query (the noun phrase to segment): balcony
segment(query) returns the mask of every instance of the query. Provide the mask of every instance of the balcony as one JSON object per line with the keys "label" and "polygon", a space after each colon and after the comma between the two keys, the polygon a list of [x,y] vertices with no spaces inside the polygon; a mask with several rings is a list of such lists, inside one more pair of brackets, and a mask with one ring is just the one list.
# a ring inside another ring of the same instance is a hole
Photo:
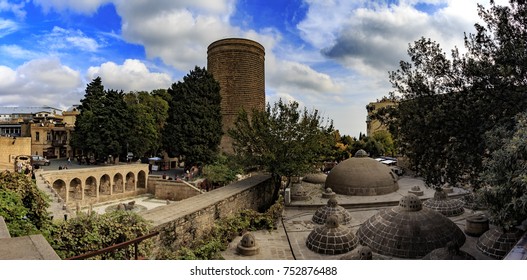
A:
{"label": "balcony", "polygon": [[52,142],[52,146],[56,147],[60,147],[66,145],[67,145],[67,141],[65,140],[53,140]]}

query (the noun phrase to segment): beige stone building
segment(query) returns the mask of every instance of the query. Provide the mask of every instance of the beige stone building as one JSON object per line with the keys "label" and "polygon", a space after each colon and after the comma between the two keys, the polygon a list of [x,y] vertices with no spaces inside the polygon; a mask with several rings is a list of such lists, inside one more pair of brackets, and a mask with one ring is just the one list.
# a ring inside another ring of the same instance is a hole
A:
{"label": "beige stone building", "polygon": [[[0,134],[6,137],[19,137],[28,138],[30,142],[30,150],[23,153],[29,155],[40,155],[49,158],[61,158],[73,156],[73,151],[70,145],[71,134],[74,129],[75,121],[76,116],[80,113],[75,106],[66,111],[50,107],[45,106],[43,107],[0,107]],[[0,156],[5,157],[3,152]]]}
{"label": "beige stone building", "polygon": [[14,171],[15,160],[18,155],[30,155],[31,151],[31,137],[16,137],[0,136],[0,171],[7,170]]}
{"label": "beige stone building", "polygon": [[378,100],[375,102],[371,102],[366,106],[367,112],[367,118],[366,122],[367,126],[367,136],[370,136],[377,131],[385,130],[388,131],[387,127],[377,120],[372,118],[373,115],[381,108],[387,108],[392,107],[397,105],[396,101],[386,98],[382,98],[384,99]]}

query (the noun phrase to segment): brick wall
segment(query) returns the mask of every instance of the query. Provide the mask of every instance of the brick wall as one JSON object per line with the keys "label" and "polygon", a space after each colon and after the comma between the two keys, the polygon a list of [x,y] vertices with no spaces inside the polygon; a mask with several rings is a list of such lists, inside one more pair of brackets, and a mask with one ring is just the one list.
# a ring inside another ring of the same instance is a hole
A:
{"label": "brick wall", "polygon": [[227,152],[232,150],[232,142],[226,133],[229,128],[232,128],[237,115],[240,109],[244,109],[249,112],[253,109],[265,110],[265,51],[263,46],[255,41],[239,38],[230,38],[216,41],[209,45],[207,53],[207,69],[219,83],[221,87],[220,92],[222,98],[221,105],[223,128],[224,133],[220,146],[222,150]]}

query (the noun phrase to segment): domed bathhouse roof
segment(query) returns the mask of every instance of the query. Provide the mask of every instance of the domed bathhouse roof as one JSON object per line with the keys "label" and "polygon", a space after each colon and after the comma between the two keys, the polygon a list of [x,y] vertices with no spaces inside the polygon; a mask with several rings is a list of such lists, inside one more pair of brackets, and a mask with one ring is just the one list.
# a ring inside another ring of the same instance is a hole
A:
{"label": "domed bathhouse roof", "polygon": [[346,160],[334,167],[327,177],[325,187],[330,187],[336,194],[363,196],[381,195],[391,193],[398,190],[397,175],[387,166],[373,159],[366,156],[366,152],[359,150],[354,157]]}
{"label": "domed bathhouse roof", "polygon": [[450,240],[460,247],[465,243],[466,237],[460,228],[453,222],[442,214],[424,207],[423,209],[421,200],[413,194],[410,194],[401,198],[399,205],[389,209],[384,209],[380,211],[363,223],[356,233],[362,245],[368,246],[375,252],[382,255],[391,256],[399,258],[416,259],[421,258],[435,249],[445,247]]}
{"label": "domed bathhouse roof", "polygon": [[327,176],[326,174],[322,173],[313,173],[305,176],[302,180],[308,183],[317,184],[324,184],[326,180]]}
{"label": "domed bathhouse roof", "polygon": [[329,199],[326,205],[316,210],[316,211],[312,218],[312,221],[317,224],[325,224],[328,217],[332,215],[337,215],[339,224],[345,225],[350,223],[352,218],[348,211],[344,208],[338,204],[337,200],[334,197]]}
{"label": "domed bathhouse roof", "polygon": [[446,247],[436,249],[431,252],[424,257],[423,256],[423,260],[476,260],[473,256],[466,252],[461,250],[458,245],[451,241],[446,244]]}
{"label": "domed bathhouse roof", "polygon": [[372,260],[373,256],[372,252],[370,248],[366,246],[358,246],[357,248],[341,257],[340,260]]}
{"label": "domed bathhouse roof", "polygon": [[464,213],[464,202],[459,199],[448,198],[448,195],[441,189],[435,191],[434,197],[423,202],[423,206],[432,210],[434,210],[448,217],[456,216],[460,215]]}
{"label": "domed bathhouse roof", "polygon": [[351,229],[345,226],[340,226],[336,215],[331,215],[326,221],[325,225],[315,228],[308,236],[306,242],[306,246],[311,250],[317,253],[324,254],[333,255],[346,253],[354,249],[358,244],[358,238],[353,233]]}

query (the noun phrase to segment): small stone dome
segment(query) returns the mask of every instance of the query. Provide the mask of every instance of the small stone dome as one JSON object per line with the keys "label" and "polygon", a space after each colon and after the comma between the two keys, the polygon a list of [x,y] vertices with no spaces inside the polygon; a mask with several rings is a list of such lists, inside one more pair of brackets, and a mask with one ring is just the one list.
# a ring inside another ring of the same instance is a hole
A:
{"label": "small stone dome", "polygon": [[368,157],[368,153],[364,150],[363,149],[359,149],[355,154],[354,157]]}
{"label": "small stone dome", "polygon": [[245,233],[237,246],[237,252],[245,256],[251,256],[256,254],[259,253],[259,247],[256,243],[256,239],[252,233]]}
{"label": "small stone dome", "polygon": [[297,201],[302,201],[309,200],[310,198],[309,194],[301,184],[293,184],[293,185],[291,189],[291,199]]}
{"label": "small stone dome", "polygon": [[473,256],[466,252],[461,250],[458,245],[451,241],[446,244],[446,247],[436,249],[431,252],[424,257],[423,256],[423,260],[476,260]]}
{"label": "small stone dome", "polygon": [[338,219],[339,224],[345,225],[350,223],[352,218],[349,212],[343,207],[338,205],[337,199],[333,197],[328,200],[327,205],[326,205],[316,210],[316,211],[312,218],[312,221],[317,224],[325,224],[329,216],[335,215]]}
{"label": "small stone dome", "polygon": [[326,188],[323,192],[322,194],[322,198],[332,198],[336,197],[336,193],[330,188]]}
{"label": "small stone dome", "polygon": [[410,191],[409,189],[408,192],[409,194],[413,194],[418,196],[422,196],[424,193],[424,192],[419,186],[415,185],[416,186],[411,187]]}
{"label": "small stone dome", "polygon": [[315,184],[324,184],[326,180],[327,176],[326,174],[322,173],[312,173],[314,174],[309,174],[302,178],[304,179],[301,179],[305,182]]}
{"label": "small stone dome", "polygon": [[442,190],[440,189],[435,191],[433,199],[426,200],[423,204],[424,207],[431,209],[440,213],[448,217],[456,216],[460,215],[464,213],[464,202],[459,199],[448,198],[448,195]]}
{"label": "small stone dome", "polygon": [[311,250],[318,253],[331,255],[342,254],[353,250],[358,244],[358,239],[353,233],[351,229],[345,226],[340,226],[336,215],[331,215],[326,221],[325,225],[315,228],[308,236],[306,242],[306,246]]}
{"label": "small stone dome", "polygon": [[357,235],[362,245],[368,246],[375,252],[382,255],[411,259],[418,259],[423,257],[435,249],[444,247],[450,240],[460,247],[464,244],[466,238],[462,230],[453,222],[442,214],[422,206],[422,204],[417,196],[410,194],[400,199],[399,205],[389,209],[381,210],[362,224],[358,230]]}
{"label": "small stone dome", "polygon": [[340,260],[372,260],[373,258],[373,253],[371,249],[367,246],[358,246],[358,247],[349,253],[348,253],[340,258]]}
{"label": "small stone dome", "polygon": [[517,243],[523,236],[523,231],[516,228],[506,231],[499,227],[494,228],[490,229],[484,233],[479,237],[477,242],[476,247],[482,253],[495,259],[503,259],[514,247]]}
{"label": "small stone dome", "polygon": [[336,194],[363,196],[369,196],[387,194],[398,190],[397,175],[387,166],[371,158],[365,157],[359,150],[355,157],[343,161],[333,168],[327,177],[324,187],[330,187]]}

